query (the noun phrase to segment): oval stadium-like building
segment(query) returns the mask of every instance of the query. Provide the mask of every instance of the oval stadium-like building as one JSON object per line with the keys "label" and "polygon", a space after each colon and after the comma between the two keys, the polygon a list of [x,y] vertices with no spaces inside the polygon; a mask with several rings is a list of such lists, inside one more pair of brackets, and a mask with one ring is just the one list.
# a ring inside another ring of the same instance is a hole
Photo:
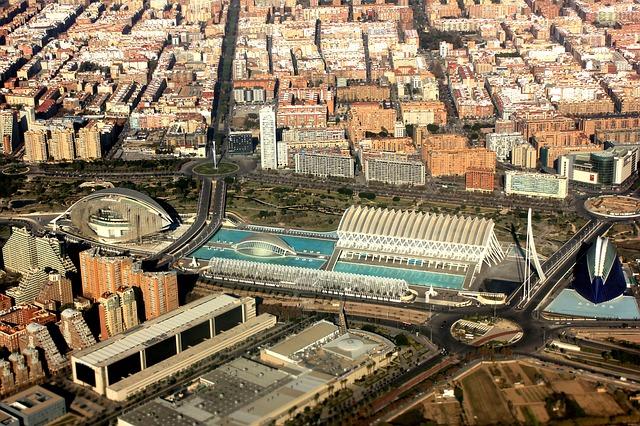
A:
{"label": "oval stadium-like building", "polygon": [[67,213],[74,227],[85,237],[114,242],[122,242],[131,241],[171,229],[177,225],[177,221],[156,201],[147,195],[127,188],[110,188],[97,191],[79,200],[68,209]]}
{"label": "oval stadium-like building", "polygon": [[591,302],[596,304],[606,302],[615,298],[623,294],[626,289],[626,282],[620,261],[618,257],[616,249],[608,238],[598,237],[596,241],[589,249],[586,254],[579,262],[576,268],[576,272],[574,286],[575,290],[583,297]]}

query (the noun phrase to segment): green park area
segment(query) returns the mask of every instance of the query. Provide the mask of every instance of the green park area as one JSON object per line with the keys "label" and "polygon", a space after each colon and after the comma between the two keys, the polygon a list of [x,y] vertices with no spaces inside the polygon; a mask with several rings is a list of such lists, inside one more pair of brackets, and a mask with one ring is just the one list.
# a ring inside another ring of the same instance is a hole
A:
{"label": "green park area", "polygon": [[[514,209],[470,206],[462,204],[426,201],[408,197],[388,197],[369,192],[355,193],[347,187],[339,187],[326,190],[299,188],[281,185],[265,187],[258,182],[246,181],[233,183],[228,188],[227,211],[235,214],[244,221],[256,224],[324,231],[336,230],[345,210],[350,206],[356,204],[382,208],[409,209],[432,213],[451,214],[483,217],[494,221],[496,235],[501,242],[507,243],[512,242],[514,233],[521,242],[526,240],[526,211]],[[539,252],[544,256],[550,256],[587,221],[571,212],[561,212],[553,213],[543,212],[534,214],[534,232]]]}
{"label": "green park area", "polygon": [[221,162],[218,167],[214,167],[213,163],[207,162],[194,167],[193,172],[199,175],[208,176],[217,176],[230,174],[238,171],[238,166],[235,164],[227,162]]}
{"label": "green park area", "polygon": [[[76,201],[99,188],[79,186],[89,179],[67,178],[58,177],[54,179],[43,177],[28,179],[24,176],[12,177],[0,174],[0,210],[9,209],[17,213],[48,212],[62,212]],[[194,177],[185,177],[175,178],[171,176],[159,176],[152,179],[119,180],[111,179],[107,182],[119,187],[123,187],[139,191],[170,205],[179,213],[194,213],[197,205],[199,188],[198,179]]]}

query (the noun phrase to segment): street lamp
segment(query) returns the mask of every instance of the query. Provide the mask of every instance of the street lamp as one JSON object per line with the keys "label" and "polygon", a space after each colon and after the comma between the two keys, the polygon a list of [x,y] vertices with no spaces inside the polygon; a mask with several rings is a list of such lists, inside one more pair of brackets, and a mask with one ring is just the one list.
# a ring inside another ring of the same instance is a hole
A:
{"label": "street lamp", "polygon": [[429,322],[430,336],[430,340],[432,344],[433,342],[433,333],[432,314],[431,316],[432,310],[432,306],[433,305],[429,304]]}

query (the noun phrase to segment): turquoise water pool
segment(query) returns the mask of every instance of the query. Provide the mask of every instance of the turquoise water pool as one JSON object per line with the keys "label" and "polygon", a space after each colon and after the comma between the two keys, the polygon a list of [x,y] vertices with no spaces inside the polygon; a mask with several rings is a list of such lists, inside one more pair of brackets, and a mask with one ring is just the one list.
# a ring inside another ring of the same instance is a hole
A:
{"label": "turquoise water pool", "polygon": [[338,261],[334,267],[334,271],[382,277],[391,278],[404,279],[409,285],[426,286],[430,286],[444,288],[461,289],[464,283],[465,276],[444,273],[440,273],[427,271],[392,267]]}
{"label": "turquoise water pool", "polygon": [[257,262],[308,268],[313,269],[319,269],[326,260],[290,256],[284,257],[274,257],[268,258],[262,257],[250,256],[239,253],[232,249],[202,247],[193,254],[196,258],[208,260],[214,257]]}
{"label": "turquoise water pool", "polygon": [[[302,254],[306,253],[330,256],[333,252],[336,241],[307,237],[292,236],[281,234],[274,234],[291,246],[296,252]],[[222,228],[208,241],[211,242],[226,244],[234,244],[253,234],[257,234],[257,232],[236,229]]]}

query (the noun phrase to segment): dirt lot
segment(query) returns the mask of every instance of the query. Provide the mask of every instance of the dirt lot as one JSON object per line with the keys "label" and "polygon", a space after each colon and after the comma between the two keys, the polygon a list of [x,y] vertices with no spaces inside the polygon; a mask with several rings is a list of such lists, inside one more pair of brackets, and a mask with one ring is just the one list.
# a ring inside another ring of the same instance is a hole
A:
{"label": "dirt lot", "polygon": [[423,416],[426,418],[431,419],[438,424],[447,425],[462,425],[461,411],[459,403],[456,401],[449,401],[447,402],[443,402],[425,403],[423,406]]}
{"label": "dirt lot", "polygon": [[499,390],[494,383],[494,379],[490,373],[485,367],[477,369],[462,380],[462,387],[464,392],[463,407],[468,414],[468,419],[473,419],[479,424],[495,424],[511,416],[509,409]]}
{"label": "dirt lot", "polygon": [[[414,405],[407,407],[407,411],[414,409],[419,409],[425,420],[444,425],[461,423],[482,425],[491,424],[540,424],[571,419],[576,424],[626,424],[640,419],[640,412],[628,403],[629,394],[609,386],[603,386],[555,368],[543,366],[527,361],[506,361],[481,364],[457,377],[450,382],[439,385],[436,390]],[[457,387],[456,398],[444,397],[443,393]]]}
{"label": "dirt lot", "polygon": [[615,343],[626,342],[634,344],[640,344],[640,333],[636,330],[613,330],[609,329],[603,330],[592,330],[587,329],[583,330],[578,330],[575,334],[579,337],[600,341],[611,341]]}

